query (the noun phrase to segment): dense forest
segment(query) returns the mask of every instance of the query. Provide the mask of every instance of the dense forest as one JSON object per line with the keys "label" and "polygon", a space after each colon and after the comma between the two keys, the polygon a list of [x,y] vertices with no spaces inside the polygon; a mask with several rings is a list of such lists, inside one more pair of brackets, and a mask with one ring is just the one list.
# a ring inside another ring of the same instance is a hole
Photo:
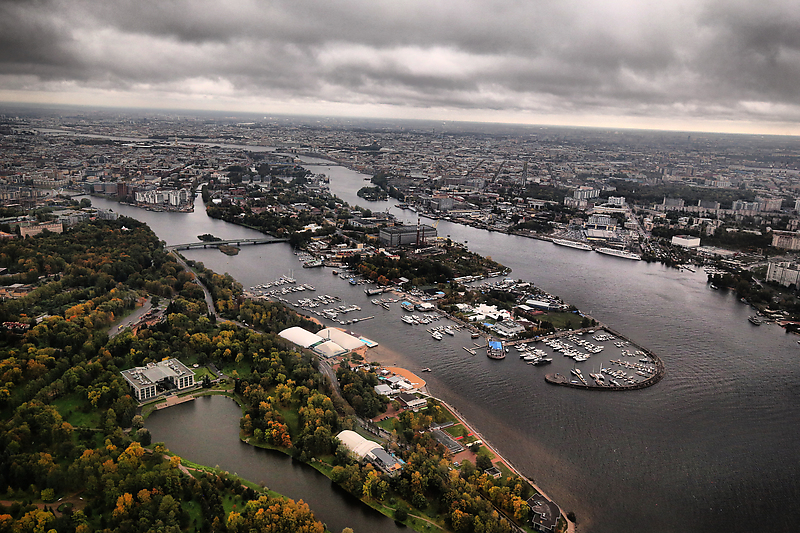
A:
{"label": "dense forest", "polygon": [[[119,370],[172,356],[203,357],[233,364],[243,349],[291,361],[286,345],[276,337],[251,334],[248,339],[239,339],[233,326],[216,326],[206,317],[207,309],[190,276],[162,248],[158,238],[144,225],[130,218],[81,225],[61,235],[48,234],[0,243],[0,264],[10,272],[0,282],[7,284],[21,278],[36,286],[26,297],[2,302],[0,313],[5,326],[0,334],[0,420],[0,501],[0,531],[237,531],[249,530],[266,516],[273,517],[265,531],[324,531],[305,505],[259,493],[222,475],[198,473],[189,477],[179,470],[180,458],[169,456],[161,444],[154,445]],[[171,312],[161,324],[134,333],[126,331],[109,340],[108,327],[145,297],[171,298]],[[227,513],[222,501],[242,501],[243,513]]]}

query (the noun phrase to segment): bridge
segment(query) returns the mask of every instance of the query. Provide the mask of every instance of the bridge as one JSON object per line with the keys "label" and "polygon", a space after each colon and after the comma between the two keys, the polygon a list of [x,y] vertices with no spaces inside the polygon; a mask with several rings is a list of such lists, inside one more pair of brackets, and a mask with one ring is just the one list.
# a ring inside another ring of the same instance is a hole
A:
{"label": "bridge", "polygon": [[208,248],[214,248],[223,245],[231,245],[235,246],[250,245],[256,245],[288,242],[288,239],[283,238],[265,237],[267,238],[247,239],[237,239],[213,241],[202,241],[165,246],[165,250],[182,250]]}

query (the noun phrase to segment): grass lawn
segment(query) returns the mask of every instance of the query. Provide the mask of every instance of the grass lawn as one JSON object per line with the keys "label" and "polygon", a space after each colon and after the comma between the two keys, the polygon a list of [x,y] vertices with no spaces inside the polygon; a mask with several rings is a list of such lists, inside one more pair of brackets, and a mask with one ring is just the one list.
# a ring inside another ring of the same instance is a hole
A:
{"label": "grass lawn", "polygon": [[288,427],[290,435],[298,435],[301,431],[298,408],[292,407],[286,409],[279,409],[278,411],[283,418],[285,422]]}
{"label": "grass lawn", "polygon": [[252,373],[252,369],[250,364],[247,360],[243,360],[238,363],[231,363],[225,364],[221,371],[227,376],[231,376],[233,371],[236,370],[239,376],[243,378],[248,376]]}
{"label": "grass lawn", "polygon": [[202,518],[202,510],[199,503],[192,500],[187,501],[182,501],[181,505],[183,510],[185,510],[189,515],[189,524],[201,524],[203,519]]}
{"label": "grass lawn", "polygon": [[465,436],[469,432],[464,426],[460,424],[455,425],[444,428],[444,431],[451,435],[453,437]]}
{"label": "grass lawn", "polygon": [[517,475],[513,473],[505,464],[506,463],[497,462],[499,463],[495,463],[495,465],[501,472],[504,479],[508,479],[509,476],[513,476]]}
{"label": "grass lawn", "polygon": [[79,397],[75,393],[59,398],[52,403],[61,415],[64,420],[75,427],[100,427],[100,414],[99,410],[93,409],[88,412],[82,412],[81,408],[87,405],[87,400]]}
{"label": "grass lawn", "polygon": [[223,500],[223,506],[226,516],[233,511],[241,512],[243,508],[246,501],[243,500],[241,496],[237,495],[226,494]]}
{"label": "grass lawn", "polygon": [[494,460],[496,456],[494,454],[487,446],[481,446],[480,450],[478,453],[481,455],[485,455],[489,457],[490,459]]}
{"label": "grass lawn", "polygon": [[395,427],[395,422],[396,418],[389,418],[385,419],[378,422],[375,424],[389,432],[391,432]]}
{"label": "grass lawn", "polygon": [[473,434],[472,436],[468,436],[461,439],[460,443],[465,446],[474,442],[479,439],[477,439]]}
{"label": "grass lawn", "polygon": [[216,379],[217,376],[210,371],[207,367],[204,366],[193,369],[196,382],[201,382],[205,375],[212,379]]}
{"label": "grass lawn", "polygon": [[537,318],[543,321],[549,321],[556,329],[569,329],[570,326],[573,329],[580,328],[581,324],[582,318],[579,314],[568,312],[549,312],[538,316]]}
{"label": "grass lawn", "polygon": [[458,424],[460,423],[457,417],[451,413],[448,409],[443,406],[440,406],[442,412],[444,413],[446,421],[450,421],[454,423],[454,424]]}
{"label": "grass lawn", "polygon": [[[417,518],[409,513],[409,516],[405,523],[408,527],[414,531],[424,533],[442,531],[442,532],[447,531],[439,526],[425,521]],[[419,512],[415,508],[412,512],[416,514]]]}

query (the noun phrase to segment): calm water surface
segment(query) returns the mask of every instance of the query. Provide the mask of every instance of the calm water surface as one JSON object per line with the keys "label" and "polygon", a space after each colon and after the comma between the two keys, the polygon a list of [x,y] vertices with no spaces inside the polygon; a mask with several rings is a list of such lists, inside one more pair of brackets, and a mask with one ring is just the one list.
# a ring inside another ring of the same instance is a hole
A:
{"label": "calm water surface", "polygon": [[155,442],[165,442],[172,452],[198,463],[222,468],[294,499],[307,502],[317,518],[323,521],[331,532],[338,533],[347,526],[358,532],[381,531],[399,531],[394,521],[368,507],[334,484],[326,477],[307,465],[294,461],[284,454],[247,445],[239,440],[239,421],[242,411],[233,400],[221,396],[205,397],[152,414],[147,421],[147,427],[151,430]]}
{"label": "calm water surface", "polygon": [[[318,293],[338,294],[345,302],[363,306],[361,316],[375,315],[375,319],[355,325],[357,332],[377,341],[391,354],[389,362],[415,369],[430,367],[432,372],[425,375],[430,391],[458,408],[511,461],[543,487],[565,510],[575,511],[582,531],[613,532],[628,531],[794,531],[799,520],[800,439],[795,436],[800,418],[798,366],[800,354],[797,338],[772,325],[752,326],[745,319],[753,311],[728,292],[708,290],[703,272],[692,273],[555,246],[551,243],[474,229],[441,221],[438,231],[512,268],[512,277],[526,279],[557,295],[658,354],[666,362],[667,376],[653,388],[625,393],[603,393],[548,386],[542,376],[562,363],[556,359],[551,368],[526,366],[514,356],[498,362],[470,355],[461,348],[472,343],[463,333],[436,344],[421,328],[413,329],[399,322],[400,311],[371,305],[360,287],[352,287],[325,269],[304,269],[286,244],[245,247],[233,258],[214,250],[187,251],[185,256],[202,261],[217,272],[229,272],[247,288],[292,272],[299,282],[315,284]],[[258,233],[207,218],[200,204],[194,214],[154,213],[92,198],[93,203],[144,220],[168,243],[188,242],[206,231],[222,237],[252,237]],[[364,184],[363,175],[323,162],[308,168],[331,175],[331,191],[350,203],[364,202],[354,194]],[[393,201],[364,204],[375,211],[392,207]],[[591,372],[592,358],[582,368]]]}

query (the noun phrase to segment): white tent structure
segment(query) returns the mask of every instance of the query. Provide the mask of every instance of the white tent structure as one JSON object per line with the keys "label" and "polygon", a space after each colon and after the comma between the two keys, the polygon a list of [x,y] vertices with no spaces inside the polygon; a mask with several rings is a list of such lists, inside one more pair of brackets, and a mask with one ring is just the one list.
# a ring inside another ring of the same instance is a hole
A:
{"label": "white tent structure", "polygon": [[344,430],[337,435],[337,438],[355,455],[361,459],[364,459],[373,449],[382,447],[378,443],[367,439],[355,432],[350,430]]}
{"label": "white tent structure", "polygon": [[[300,327],[292,327],[279,332],[279,336],[295,344],[304,348],[309,348],[316,353],[326,358],[337,356],[348,352],[351,348],[346,348],[334,341],[316,334],[310,332]],[[358,342],[359,347],[364,345],[359,341]]]}
{"label": "white tent structure", "polygon": [[346,350],[353,350],[364,347],[364,343],[359,339],[345,332],[335,328],[325,328],[316,334],[325,339],[331,340]]}
{"label": "white tent structure", "polygon": [[304,348],[308,348],[325,340],[323,338],[300,327],[292,327],[279,332],[279,336],[295,344]]}
{"label": "white tent structure", "polygon": [[332,341],[325,341],[321,343],[313,346],[310,348],[315,352],[326,358],[344,354],[349,351],[336,343]]}

